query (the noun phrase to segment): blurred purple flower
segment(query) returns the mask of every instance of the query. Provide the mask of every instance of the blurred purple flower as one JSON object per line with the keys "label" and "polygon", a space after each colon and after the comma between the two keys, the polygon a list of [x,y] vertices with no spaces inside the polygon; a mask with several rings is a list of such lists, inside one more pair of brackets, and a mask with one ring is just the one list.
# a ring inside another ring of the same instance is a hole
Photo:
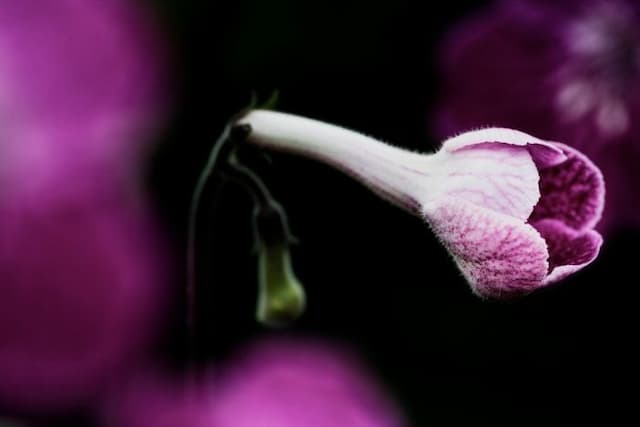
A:
{"label": "blurred purple flower", "polygon": [[398,427],[404,425],[392,405],[387,401],[358,364],[347,355],[321,345],[306,345],[282,342],[264,344],[251,350],[225,373],[218,385],[213,421],[213,425],[221,427],[269,427],[273,426],[290,427],[304,426],[311,427]]}
{"label": "blurred purple flower", "polygon": [[148,367],[127,380],[115,385],[106,396],[103,406],[99,410],[99,425],[106,427],[218,427],[210,422],[212,407],[212,398],[208,383],[204,392],[190,390],[187,394],[185,380],[176,378],[159,369],[154,370]]}
{"label": "blurred purple flower", "polygon": [[86,199],[48,205],[38,210],[15,198],[0,205],[0,281],[1,285],[0,312],[0,401],[27,409],[53,409],[92,398],[124,365],[138,360],[153,334],[163,291],[157,238],[142,207],[116,196],[106,197],[101,195],[93,200]]}
{"label": "blurred purple flower", "polygon": [[172,427],[177,425],[195,427],[361,427],[398,427],[406,425],[398,411],[352,356],[324,344],[287,341],[268,341],[245,350],[221,375],[210,377],[198,399],[189,400],[175,391],[170,392],[172,385],[158,386],[158,382],[148,380],[139,382],[124,393],[117,391],[107,410],[107,425],[117,425],[121,427]]}
{"label": "blurred purple flower", "polygon": [[479,126],[504,126],[518,128],[549,140],[560,140],[580,149],[602,169],[608,187],[606,208],[599,228],[609,231],[619,226],[640,224],[640,191],[634,189],[640,181],[640,172],[636,166],[640,156],[640,121],[634,119],[640,116],[640,3],[628,0],[511,0],[497,2],[490,8],[460,24],[442,46],[442,63],[444,79],[441,102],[437,106],[435,126],[439,136],[445,136]]}
{"label": "blurred purple flower", "polygon": [[52,180],[57,180],[59,184],[88,185],[83,178],[89,170],[94,179],[106,174],[109,181],[120,173],[127,174],[136,167],[149,129],[156,125],[160,114],[166,106],[164,83],[162,45],[154,31],[148,15],[136,7],[137,2],[124,0],[3,0],[0,14],[0,150],[3,166],[0,170],[0,179],[13,179],[6,187],[25,186],[32,189],[42,186],[45,194],[51,189]]}
{"label": "blurred purple flower", "polygon": [[28,410],[57,410],[88,401],[126,365],[137,363],[152,336],[164,294],[165,271],[162,244],[140,194],[139,177],[142,147],[166,105],[159,45],[145,15],[129,0],[4,0],[0,9],[0,344],[0,403]]}

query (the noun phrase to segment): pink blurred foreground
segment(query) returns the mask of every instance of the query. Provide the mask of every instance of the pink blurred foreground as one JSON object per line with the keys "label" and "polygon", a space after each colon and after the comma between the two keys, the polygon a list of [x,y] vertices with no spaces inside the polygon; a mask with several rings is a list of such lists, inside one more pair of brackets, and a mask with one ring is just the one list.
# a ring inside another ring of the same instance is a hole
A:
{"label": "pink blurred foreground", "polygon": [[128,391],[114,390],[114,395],[106,410],[105,426],[134,427],[172,427],[176,426],[207,427],[400,427],[406,426],[399,411],[355,359],[348,353],[325,344],[308,342],[301,340],[278,340],[264,342],[246,349],[224,367],[220,375],[211,376],[204,384],[204,393],[189,401],[178,383],[161,382],[157,376],[149,376],[137,380],[129,385]]}
{"label": "pink blurred foreground", "polygon": [[85,403],[100,393],[106,384],[142,357],[154,331],[165,292],[164,245],[144,200],[141,184],[141,161],[152,129],[158,126],[165,99],[159,42],[146,14],[132,1],[108,0],[4,0],[0,11],[0,217],[0,405],[27,411],[60,410]]}

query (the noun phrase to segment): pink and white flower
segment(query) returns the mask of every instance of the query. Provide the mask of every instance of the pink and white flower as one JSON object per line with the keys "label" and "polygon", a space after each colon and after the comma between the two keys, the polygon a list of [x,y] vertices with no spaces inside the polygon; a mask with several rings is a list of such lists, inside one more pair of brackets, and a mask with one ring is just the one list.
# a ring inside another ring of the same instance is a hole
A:
{"label": "pink and white flower", "polygon": [[398,148],[346,129],[309,119],[276,112],[254,110],[238,121],[238,125],[247,125],[252,128],[247,142],[272,149],[287,151],[316,159],[342,170],[361,182],[382,197],[414,214],[423,217],[451,254],[475,293],[480,296],[503,299],[523,295],[558,281],[592,262],[598,254],[603,239],[593,228],[601,217],[604,201],[604,183],[599,169],[586,157],[574,149],[562,144],[545,141],[512,129],[490,128],[468,132],[446,140],[438,152],[431,154],[420,154]]}

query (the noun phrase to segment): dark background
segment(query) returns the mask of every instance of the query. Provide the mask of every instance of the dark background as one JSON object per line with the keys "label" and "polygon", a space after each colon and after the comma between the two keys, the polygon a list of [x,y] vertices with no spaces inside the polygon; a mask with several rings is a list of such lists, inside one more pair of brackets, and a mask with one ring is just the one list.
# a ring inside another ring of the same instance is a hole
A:
{"label": "dark background", "polygon": [[[270,331],[255,323],[256,259],[252,250],[251,201],[239,188],[227,187],[215,205],[215,212],[207,211],[199,223],[200,307],[198,350],[201,362],[223,358],[245,340],[270,334],[297,334],[333,338],[356,349],[392,392],[415,426],[492,425],[578,425],[577,417],[603,415],[610,419],[632,407],[637,370],[636,329],[637,282],[635,278],[638,234],[629,230],[607,239],[601,256],[592,266],[559,285],[511,303],[491,303],[475,298],[447,253],[421,221],[385,203],[348,178],[324,166],[305,159],[273,154],[271,164],[257,162],[257,167],[288,212],[292,229],[302,243],[293,248],[294,268],[308,293],[308,310],[294,326],[282,331]],[[437,43],[454,22],[488,2],[466,1],[414,4],[407,2],[257,0],[253,1],[155,0],[172,42],[179,88],[174,116],[152,160],[149,181],[155,202],[172,236],[177,256],[183,257],[190,194],[211,147],[228,118],[248,103],[252,90],[265,100],[275,88],[281,92],[278,109],[343,125],[410,149],[432,151],[439,143],[430,136],[429,113],[438,97]],[[173,330],[167,333],[162,350],[177,367],[185,358],[180,308],[176,308]],[[178,273],[178,286],[185,283]]]}

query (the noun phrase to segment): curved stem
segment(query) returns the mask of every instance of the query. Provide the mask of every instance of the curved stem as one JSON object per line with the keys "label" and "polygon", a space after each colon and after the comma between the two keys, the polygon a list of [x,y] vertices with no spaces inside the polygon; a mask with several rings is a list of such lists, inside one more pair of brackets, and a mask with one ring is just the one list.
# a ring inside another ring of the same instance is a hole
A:
{"label": "curved stem", "polygon": [[197,282],[196,259],[196,243],[197,219],[203,193],[209,180],[213,173],[219,156],[222,149],[230,135],[230,126],[226,126],[225,129],[214,145],[211,151],[207,162],[199,177],[191,199],[188,221],[187,250],[187,261],[186,306],[185,320],[187,337],[187,367],[188,387],[194,385],[196,372],[195,362],[197,346],[196,339],[197,335],[196,331],[197,323]]}
{"label": "curved stem", "polygon": [[260,208],[264,208],[276,202],[268,188],[259,176],[249,168],[239,162],[234,152],[228,157],[228,164],[232,168],[233,173],[230,178],[242,185],[251,195],[255,202]]}
{"label": "curved stem", "polygon": [[[186,264],[186,270],[187,280],[185,293],[186,303],[185,319],[187,347],[187,389],[192,389],[196,382],[197,328],[197,274],[196,255],[197,221],[203,195],[217,165],[222,150],[228,141],[246,138],[251,129],[247,126],[236,125],[235,120],[249,110],[243,110],[231,119],[227,124],[222,133],[213,146],[206,164],[199,177],[193,192],[189,211],[188,222]],[[264,194],[271,197],[263,183]]]}

